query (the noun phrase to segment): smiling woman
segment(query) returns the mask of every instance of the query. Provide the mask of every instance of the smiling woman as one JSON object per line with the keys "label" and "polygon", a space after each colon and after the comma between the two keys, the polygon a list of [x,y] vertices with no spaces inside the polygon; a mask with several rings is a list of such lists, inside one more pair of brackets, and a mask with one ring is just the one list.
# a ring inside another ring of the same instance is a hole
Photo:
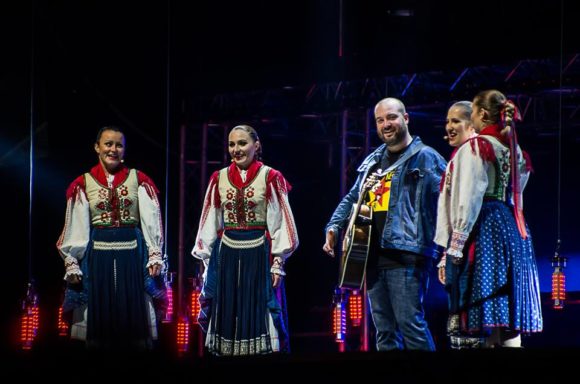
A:
{"label": "smiling woman", "polygon": [[457,148],[467,140],[475,135],[475,132],[471,121],[472,105],[471,101],[460,101],[453,104],[448,111],[445,128],[447,135],[445,138],[449,143],[450,146]]}
{"label": "smiling woman", "polygon": [[445,255],[439,264],[439,278],[448,291],[449,313],[448,330],[452,348],[521,347],[521,335],[541,332],[543,323],[537,268],[531,234],[523,216],[521,199],[531,171],[531,163],[528,155],[522,151],[517,142],[514,122],[521,117],[514,103],[498,90],[491,89],[477,93],[472,103],[470,123],[477,135],[469,139],[459,147],[450,160],[440,187],[435,242],[445,249]]}
{"label": "smiling woman", "polygon": [[115,128],[105,127],[99,131],[95,145],[95,150],[98,154],[99,160],[105,171],[110,174],[115,172],[115,171],[124,160],[123,159],[125,151],[125,139],[123,133]]}
{"label": "smiling woman", "polygon": [[240,125],[232,130],[229,136],[228,146],[230,155],[238,168],[246,171],[254,159],[259,160],[261,159],[261,145],[256,132],[252,127],[245,125]]}
{"label": "smiling woman", "polygon": [[70,338],[87,341],[87,346],[99,348],[121,347],[126,348],[150,348],[157,335],[155,309],[164,303],[165,293],[160,275],[163,262],[161,251],[163,241],[160,205],[157,198],[158,190],[150,178],[139,170],[127,168],[124,164],[125,137],[121,129],[108,125],[98,132],[94,148],[98,156],[99,163],[72,183],[67,190],[67,206],[64,229],[57,243],[57,247],[64,261],[67,286],[63,308],[72,324]]}
{"label": "smiling woman", "polygon": [[232,161],[231,165],[213,174],[210,180],[199,225],[193,256],[202,260],[206,268],[204,275],[204,284],[200,302],[202,309],[198,320],[206,333],[206,345],[211,353],[218,355],[250,355],[289,351],[285,295],[283,282],[285,260],[294,252],[298,245],[297,231],[288,200],[288,193],[291,187],[280,172],[260,163],[261,144],[256,131],[248,125],[240,125],[233,128],[229,135],[228,146]]}

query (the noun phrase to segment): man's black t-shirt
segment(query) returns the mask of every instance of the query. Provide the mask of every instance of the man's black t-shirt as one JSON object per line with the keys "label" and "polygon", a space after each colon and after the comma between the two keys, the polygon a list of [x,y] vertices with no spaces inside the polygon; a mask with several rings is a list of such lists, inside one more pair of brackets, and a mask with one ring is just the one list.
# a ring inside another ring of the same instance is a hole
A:
{"label": "man's black t-shirt", "polygon": [[[424,258],[422,256],[394,249],[385,248],[381,248],[380,242],[388,214],[388,208],[391,197],[391,180],[396,168],[382,177],[378,183],[368,192],[365,198],[365,203],[370,206],[373,211],[371,234],[371,242],[368,260],[369,267],[374,267],[390,269],[395,268],[399,268],[424,262]],[[396,153],[385,150],[380,162],[370,169],[369,175],[379,169],[385,170],[392,164],[396,162],[399,158],[409,147],[407,147],[401,151]]]}

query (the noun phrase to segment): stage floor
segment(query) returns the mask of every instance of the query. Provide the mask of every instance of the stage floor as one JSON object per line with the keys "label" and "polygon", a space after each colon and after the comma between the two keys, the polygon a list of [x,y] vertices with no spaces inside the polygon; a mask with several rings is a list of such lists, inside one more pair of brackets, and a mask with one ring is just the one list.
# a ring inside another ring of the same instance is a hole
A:
{"label": "stage floor", "polygon": [[3,358],[2,366],[6,377],[20,377],[26,379],[58,379],[63,382],[89,379],[104,380],[126,379],[135,380],[162,380],[185,379],[190,382],[197,380],[217,382],[234,380],[238,382],[286,382],[298,380],[310,383],[312,379],[339,382],[368,380],[372,378],[380,378],[382,382],[403,382],[408,383],[489,381],[494,382],[518,382],[525,378],[533,381],[563,379],[577,372],[570,360],[580,355],[580,349],[562,348],[538,348],[418,352],[401,351],[393,352],[302,353],[298,354],[232,358],[198,357],[191,355],[179,356],[159,351],[143,353],[92,352],[62,348],[12,353]]}

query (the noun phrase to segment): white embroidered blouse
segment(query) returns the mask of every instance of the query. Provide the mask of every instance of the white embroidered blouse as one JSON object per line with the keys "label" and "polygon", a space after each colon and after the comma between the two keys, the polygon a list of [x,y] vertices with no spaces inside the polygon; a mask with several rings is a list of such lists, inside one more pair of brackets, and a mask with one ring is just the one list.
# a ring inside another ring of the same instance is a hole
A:
{"label": "white embroidered blouse", "polygon": [[271,252],[274,257],[280,257],[283,261],[292,254],[299,244],[296,227],[288,199],[288,191],[290,187],[280,172],[263,165],[259,162],[255,162],[255,166],[247,174],[241,174],[234,164],[217,172],[212,175],[207,190],[194,248],[191,254],[196,258],[201,259],[207,267],[216,240],[223,230],[236,229],[263,229],[268,231],[271,238]]}
{"label": "white embroidered blouse", "polygon": [[[103,221],[104,226],[117,226],[109,220],[101,220],[101,217],[110,217],[113,210],[118,210],[120,215],[132,219],[137,218],[148,248],[149,259],[147,267],[154,265],[163,265],[161,251],[163,244],[163,230],[160,207],[156,192],[156,188],[147,176],[141,173],[138,178],[137,170],[132,169],[118,174],[122,179],[113,187],[113,179],[103,178],[97,166],[73,182],[67,194],[67,204],[64,227],[57,244],[57,248],[65,263],[65,280],[72,275],[83,276],[79,266],[79,261],[83,258],[89,242],[92,223],[99,223]],[[110,198],[111,194],[116,197],[117,203],[111,207]],[[131,198],[137,196],[136,201],[127,202]],[[97,212],[100,203],[102,212]],[[87,187],[92,191],[87,194]],[[119,225],[124,224],[119,220]]]}
{"label": "white embroidered blouse", "polygon": [[[467,141],[459,148],[447,166],[438,202],[437,224],[434,242],[446,249],[446,254],[459,258],[463,257],[463,247],[479,215],[484,199],[494,199],[513,203],[511,191],[508,187],[510,179],[510,153],[509,148],[493,136],[483,134]],[[520,190],[523,191],[530,173],[520,147],[517,150],[520,175]]]}

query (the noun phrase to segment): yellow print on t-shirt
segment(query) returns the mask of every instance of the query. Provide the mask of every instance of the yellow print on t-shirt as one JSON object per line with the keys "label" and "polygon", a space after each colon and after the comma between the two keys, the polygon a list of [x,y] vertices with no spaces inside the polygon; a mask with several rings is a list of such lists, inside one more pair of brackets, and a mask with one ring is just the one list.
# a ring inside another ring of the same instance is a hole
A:
{"label": "yellow print on t-shirt", "polygon": [[390,198],[391,186],[391,182],[393,175],[395,171],[391,171],[382,178],[369,190],[368,194],[368,198],[367,205],[372,208],[373,212],[389,211],[388,210]]}

